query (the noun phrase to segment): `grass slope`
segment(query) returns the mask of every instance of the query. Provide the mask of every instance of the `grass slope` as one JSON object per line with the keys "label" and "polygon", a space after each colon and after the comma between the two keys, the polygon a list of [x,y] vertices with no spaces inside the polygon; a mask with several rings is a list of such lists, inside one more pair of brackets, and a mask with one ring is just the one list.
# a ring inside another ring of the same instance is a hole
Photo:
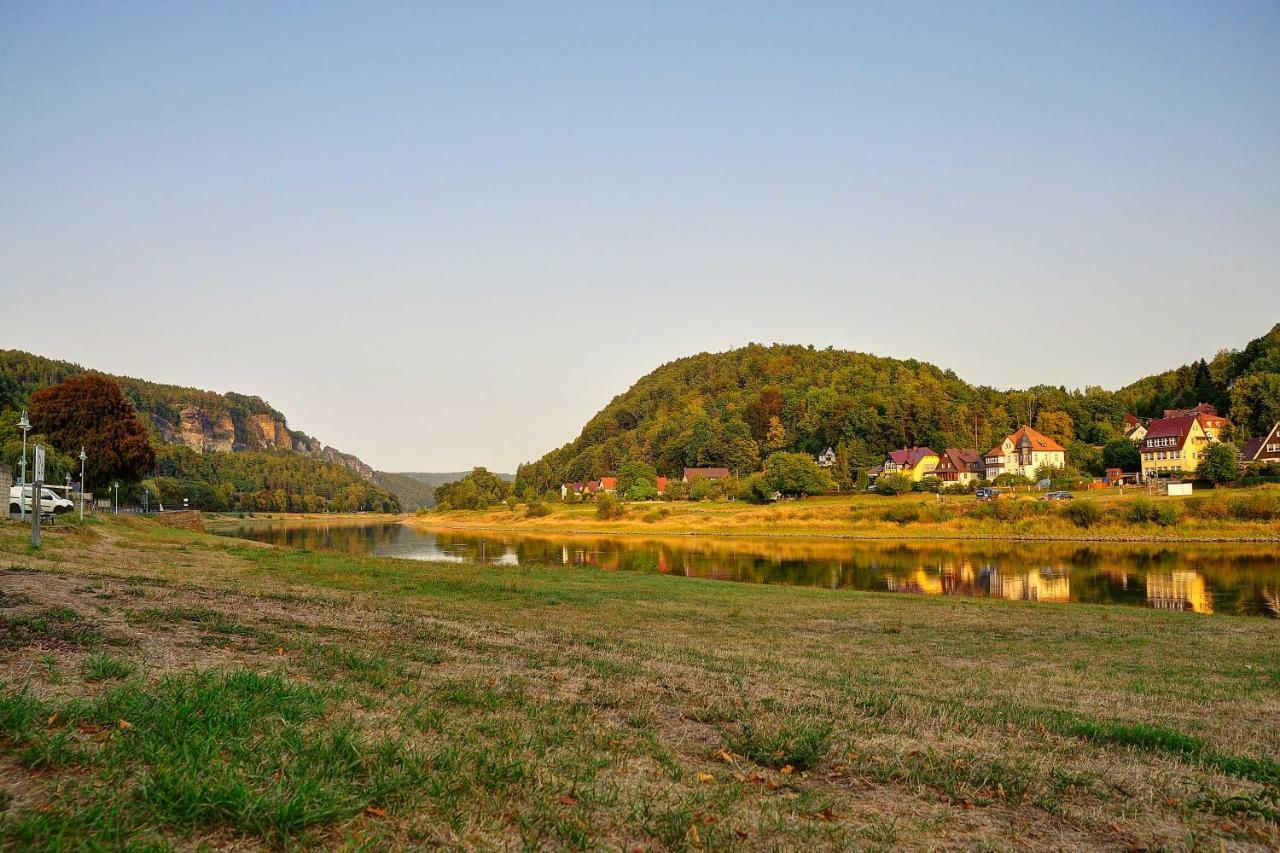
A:
{"label": "grass slope", "polygon": [[704,582],[584,569],[440,565],[268,548],[132,520],[82,526],[57,525],[39,554],[28,553],[19,527],[0,523],[0,695],[0,839],[11,847],[350,846],[717,848],[1078,847],[1280,846],[1280,641],[1270,621],[1137,610],[924,598]]}

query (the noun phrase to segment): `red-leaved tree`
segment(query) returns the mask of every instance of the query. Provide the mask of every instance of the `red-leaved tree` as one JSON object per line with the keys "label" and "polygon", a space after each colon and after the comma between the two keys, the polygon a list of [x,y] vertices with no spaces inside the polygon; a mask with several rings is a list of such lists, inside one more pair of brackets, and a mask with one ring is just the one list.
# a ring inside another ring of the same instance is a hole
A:
{"label": "red-leaved tree", "polygon": [[89,487],[104,487],[114,480],[129,482],[140,480],[151,472],[155,464],[155,454],[144,427],[133,406],[113,380],[101,375],[88,374],[70,378],[58,385],[36,391],[30,398],[30,418],[36,431],[45,435],[58,451],[77,457],[82,446],[86,453],[86,480]]}

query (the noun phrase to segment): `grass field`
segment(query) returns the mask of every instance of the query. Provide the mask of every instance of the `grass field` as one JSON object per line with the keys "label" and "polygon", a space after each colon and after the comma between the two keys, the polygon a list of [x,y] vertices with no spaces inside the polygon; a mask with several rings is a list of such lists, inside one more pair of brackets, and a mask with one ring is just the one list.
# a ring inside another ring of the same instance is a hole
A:
{"label": "grass field", "polygon": [[0,840],[20,848],[345,846],[600,847],[629,849],[1229,847],[1271,849],[1280,845],[1280,640],[1273,621],[1079,605],[1074,607],[730,584],[585,569],[440,565],[269,548],[129,519],[54,527],[40,553],[29,553],[21,527],[0,522],[0,718]]}
{"label": "grass field", "polygon": [[[969,495],[909,494],[891,497],[869,494],[816,497],[761,506],[734,501],[629,503],[622,519],[599,520],[593,503],[549,503],[550,515],[530,518],[524,505],[512,510],[503,505],[486,511],[446,511],[421,514],[411,522],[422,527],[478,527],[554,531],[736,535],[784,535],[954,539],[963,537],[1173,541],[1202,540],[1280,541],[1280,488],[1258,488],[1239,490],[1215,490],[1190,497],[1172,497],[1115,489],[1078,493],[1072,502],[1046,502],[1029,493],[982,504]],[[1071,518],[1068,514],[1083,503],[1097,508],[1097,520]]]}

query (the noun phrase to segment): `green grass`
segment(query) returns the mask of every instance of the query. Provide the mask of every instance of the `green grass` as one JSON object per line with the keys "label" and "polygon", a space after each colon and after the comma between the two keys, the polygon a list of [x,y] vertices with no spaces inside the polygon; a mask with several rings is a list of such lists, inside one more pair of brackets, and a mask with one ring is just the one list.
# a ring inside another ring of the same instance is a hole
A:
{"label": "green grass", "polygon": [[[47,849],[251,847],[384,849],[397,847],[613,849],[1003,847],[1029,826],[1043,847],[1277,846],[1280,734],[1264,724],[1280,700],[1280,645],[1273,621],[1091,606],[1060,606],[721,583],[588,568],[449,565],[258,548],[136,525],[128,528],[124,559],[106,567],[92,547],[66,541],[58,564],[32,563],[37,592],[4,614],[24,630],[3,653],[9,675],[0,684],[0,745],[20,792],[0,814],[0,847]],[[129,652],[62,640],[73,625],[106,634],[120,626]]]}

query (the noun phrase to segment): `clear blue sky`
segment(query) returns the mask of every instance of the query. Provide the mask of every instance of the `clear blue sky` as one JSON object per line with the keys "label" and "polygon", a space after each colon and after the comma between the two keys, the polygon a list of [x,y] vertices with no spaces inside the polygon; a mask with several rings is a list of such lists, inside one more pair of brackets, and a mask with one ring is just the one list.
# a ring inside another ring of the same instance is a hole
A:
{"label": "clear blue sky", "polygon": [[1260,335],[1280,317],[1280,3],[1264,2],[829,4],[9,3],[0,6],[0,343],[133,376],[264,395],[299,427],[386,470],[449,470],[480,464],[506,470],[574,437],[588,416],[659,362],[754,341],[811,343],[930,360],[992,386],[1119,384]]}

